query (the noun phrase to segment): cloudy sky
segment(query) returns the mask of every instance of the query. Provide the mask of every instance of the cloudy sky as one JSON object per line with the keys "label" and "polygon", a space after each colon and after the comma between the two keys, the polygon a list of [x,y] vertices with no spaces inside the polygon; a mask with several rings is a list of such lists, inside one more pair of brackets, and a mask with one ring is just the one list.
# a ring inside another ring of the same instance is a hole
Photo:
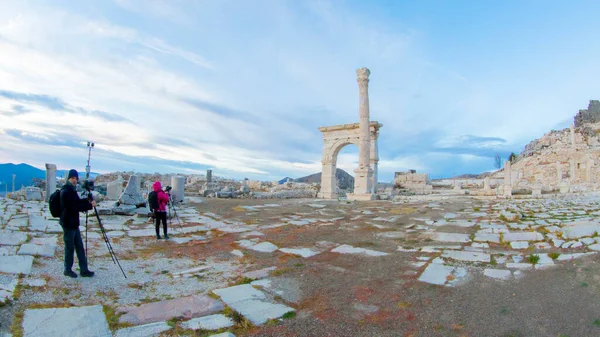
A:
{"label": "cloudy sky", "polygon": [[[600,1],[440,1],[184,0],[132,0],[72,1],[51,0],[45,1],[0,1],[0,162],[28,163],[40,167],[49,162],[64,168],[84,169],[87,158],[86,140],[95,141],[91,165],[94,172],[118,171],[201,173],[211,167],[218,176],[267,180],[306,175],[320,170],[322,139],[317,127],[358,122],[358,91],[355,69],[365,66],[371,70],[370,94],[371,118],[383,124],[380,137],[380,181],[392,181],[394,172],[415,169],[437,177],[493,170],[495,153],[520,152],[527,143],[551,130],[567,127],[578,109],[586,108],[590,99],[600,99],[599,25],[594,14],[600,11]],[[349,145],[341,151],[337,166],[351,172],[357,165],[357,146]]]}

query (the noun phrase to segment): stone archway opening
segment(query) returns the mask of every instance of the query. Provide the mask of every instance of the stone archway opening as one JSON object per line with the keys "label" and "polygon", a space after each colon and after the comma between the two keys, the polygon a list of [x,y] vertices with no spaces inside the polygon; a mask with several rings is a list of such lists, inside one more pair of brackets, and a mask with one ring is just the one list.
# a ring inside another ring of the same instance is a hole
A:
{"label": "stone archway opening", "polygon": [[[321,187],[318,198],[333,199],[338,198],[336,172],[338,155],[342,149],[351,144],[355,145],[360,149],[360,130],[359,123],[339,125],[318,128],[322,132],[324,143],[322,161],[322,168]],[[369,177],[369,193],[375,194],[377,186],[378,161],[379,161],[377,140],[378,142],[379,128],[383,125],[375,121],[370,123],[370,168],[372,173]],[[355,178],[355,195],[356,190],[358,175]]]}

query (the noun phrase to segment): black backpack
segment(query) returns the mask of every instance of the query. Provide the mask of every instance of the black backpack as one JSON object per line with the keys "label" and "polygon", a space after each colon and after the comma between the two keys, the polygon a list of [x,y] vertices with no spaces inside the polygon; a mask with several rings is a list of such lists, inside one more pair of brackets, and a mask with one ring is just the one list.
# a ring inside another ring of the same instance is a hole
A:
{"label": "black backpack", "polygon": [[50,212],[53,217],[57,218],[61,216],[61,212],[60,193],[61,191],[62,190],[58,189],[50,195],[49,200],[49,208]]}
{"label": "black backpack", "polygon": [[159,205],[158,201],[157,192],[153,191],[148,194],[148,202],[151,211],[157,210],[159,209]]}

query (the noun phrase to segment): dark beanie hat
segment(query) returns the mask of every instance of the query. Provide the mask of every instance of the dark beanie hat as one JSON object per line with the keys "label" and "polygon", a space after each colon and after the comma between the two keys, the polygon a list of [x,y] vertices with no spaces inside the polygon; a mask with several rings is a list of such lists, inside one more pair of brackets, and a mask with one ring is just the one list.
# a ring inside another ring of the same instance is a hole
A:
{"label": "dark beanie hat", "polygon": [[67,180],[73,177],[76,177],[79,181],[79,176],[77,171],[75,169],[71,169],[68,173],[68,177]]}

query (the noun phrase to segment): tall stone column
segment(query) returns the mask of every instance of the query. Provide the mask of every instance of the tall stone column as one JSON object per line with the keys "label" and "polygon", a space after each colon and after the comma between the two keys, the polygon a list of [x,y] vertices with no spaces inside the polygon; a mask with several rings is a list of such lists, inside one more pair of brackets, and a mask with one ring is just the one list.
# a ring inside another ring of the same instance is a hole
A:
{"label": "tall stone column", "polygon": [[211,181],[212,183],[212,170],[207,170],[206,175],[206,182],[210,183]]}
{"label": "tall stone column", "polygon": [[504,196],[509,197],[507,196],[512,196],[512,183],[511,174],[512,176],[511,167],[511,162],[507,160],[504,164],[504,190],[503,192]]}
{"label": "tall stone column", "polygon": [[57,169],[55,164],[50,164],[46,163],[45,165],[46,169],[46,188],[45,201],[48,202],[49,200],[50,195],[56,190],[56,169]]}
{"label": "tall stone column", "polygon": [[559,161],[556,161],[556,165],[557,179],[557,186],[559,186],[561,182],[562,179],[562,175],[561,164]]}
{"label": "tall stone column", "polygon": [[570,167],[570,173],[569,171],[570,177],[570,182],[574,182],[575,180],[576,171],[575,170],[575,161],[572,157],[569,161]]}
{"label": "tall stone column", "polygon": [[570,127],[570,133],[571,147],[574,148],[575,148],[576,143],[575,139],[575,135],[574,124],[571,124]]}
{"label": "tall stone column", "polygon": [[321,186],[320,191],[318,195],[319,198],[328,199],[333,199],[337,198],[336,183],[336,175],[335,177],[336,169],[336,165],[331,161],[324,160],[322,163],[322,169]]}
{"label": "tall stone column", "polygon": [[370,138],[371,145],[370,148],[370,166],[373,172],[371,179],[371,185],[372,193],[377,194],[378,172],[378,161],[379,161],[377,136],[379,131],[375,130],[371,133]]}
{"label": "tall stone column", "polygon": [[375,198],[371,186],[371,179],[373,172],[370,166],[370,114],[369,109],[368,86],[370,71],[366,68],[361,68],[356,71],[359,90],[359,166],[355,171],[355,185],[354,194],[347,196],[351,199],[370,200]]}

